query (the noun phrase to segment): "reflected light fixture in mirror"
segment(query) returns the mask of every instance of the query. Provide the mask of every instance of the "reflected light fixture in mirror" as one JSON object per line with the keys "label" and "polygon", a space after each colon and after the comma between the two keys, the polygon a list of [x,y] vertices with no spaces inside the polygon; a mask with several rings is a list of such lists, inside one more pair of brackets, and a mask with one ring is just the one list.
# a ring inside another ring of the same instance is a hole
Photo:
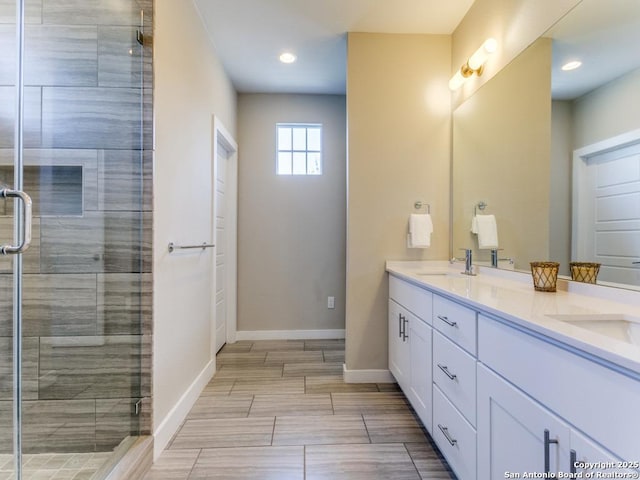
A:
{"label": "reflected light fixture in mirror", "polygon": [[582,65],[582,62],[578,60],[574,60],[576,61],[571,61],[566,63],[562,65],[561,70],[566,71],[570,71],[574,70],[578,68]]}
{"label": "reflected light fixture in mirror", "polygon": [[297,56],[290,52],[284,52],[279,57],[279,59],[282,63],[289,64],[296,62]]}
{"label": "reflected light fixture in mirror", "polygon": [[449,82],[449,86],[450,90],[454,91],[461,87],[467,79],[475,73],[479,76],[482,74],[484,64],[488,59],[490,54],[494,53],[497,48],[497,41],[492,38],[488,38],[479,49],[470,56],[466,63],[462,65],[460,69],[456,73]]}

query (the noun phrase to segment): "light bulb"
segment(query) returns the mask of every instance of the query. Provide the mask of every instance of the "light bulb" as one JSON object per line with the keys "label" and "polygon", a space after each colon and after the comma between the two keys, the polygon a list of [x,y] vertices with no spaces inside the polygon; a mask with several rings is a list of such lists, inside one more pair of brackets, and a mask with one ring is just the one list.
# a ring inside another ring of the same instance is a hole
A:
{"label": "light bulb", "polygon": [[574,70],[578,68],[582,65],[582,61],[574,60],[576,61],[570,61],[565,64],[560,68],[564,71],[569,71]]}
{"label": "light bulb", "polygon": [[461,70],[458,70],[454,76],[450,79],[449,84],[449,89],[453,91],[457,90],[459,88],[464,84],[465,80],[466,80],[464,76],[462,75]]}
{"label": "light bulb", "polygon": [[280,61],[283,63],[288,64],[293,63],[296,61],[297,57],[292,53],[288,52],[283,52],[279,57]]}
{"label": "light bulb", "polygon": [[497,41],[492,38],[488,38],[483,44],[469,59],[467,63],[470,68],[474,70],[478,70],[487,60],[489,55],[495,52],[497,48]]}

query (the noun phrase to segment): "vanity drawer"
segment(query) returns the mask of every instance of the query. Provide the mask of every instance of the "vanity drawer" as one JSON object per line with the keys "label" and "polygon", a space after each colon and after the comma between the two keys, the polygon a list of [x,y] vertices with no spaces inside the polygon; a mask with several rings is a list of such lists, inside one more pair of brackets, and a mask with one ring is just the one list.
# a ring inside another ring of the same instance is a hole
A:
{"label": "vanity drawer", "polygon": [[389,297],[426,322],[431,326],[433,296],[432,293],[418,287],[391,275],[389,277]]}
{"label": "vanity drawer", "polygon": [[433,326],[454,342],[475,356],[476,354],[476,312],[468,308],[439,296],[434,294],[433,303]]}
{"label": "vanity drawer", "polygon": [[476,431],[462,416],[438,388],[434,385],[433,398],[433,407],[434,411],[433,418],[433,438],[458,478],[466,480],[472,480],[476,478]]}
{"label": "vanity drawer", "polygon": [[640,443],[637,438],[640,427],[640,416],[637,409],[640,404],[640,381],[597,363],[535,336],[480,314],[478,338],[479,360],[552,411],[618,456],[629,461],[637,461],[640,457]]}
{"label": "vanity drawer", "polygon": [[476,359],[451,342],[436,331],[433,335],[433,380],[447,397],[460,411],[471,424],[475,426],[476,422]]}

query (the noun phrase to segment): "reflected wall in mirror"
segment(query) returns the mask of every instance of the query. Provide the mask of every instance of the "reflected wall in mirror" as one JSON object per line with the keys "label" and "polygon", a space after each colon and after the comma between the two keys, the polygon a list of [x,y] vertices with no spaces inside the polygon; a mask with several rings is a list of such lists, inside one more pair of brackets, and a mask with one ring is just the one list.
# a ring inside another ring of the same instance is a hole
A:
{"label": "reflected wall in mirror", "polygon": [[[529,261],[550,260],[561,262],[561,274],[569,275],[569,261],[595,261],[603,264],[598,280],[637,288],[640,284],[640,255],[640,46],[640,3],[636,0],[583,0],[580,4],[456,110],[453,117],[453,249],[473,247],[480,264],[489,262],[490,252],[478,249],[477,237],[469,232],[474,204],[484,200],[488,205],[483,213],[495,214],[497,220],[501,257],[513,258],[517,270],[529,270]],[[597,158],[593,146],[611,145],[608,140],[622,135],[628,144],[637,143],[638,149]],[[582,66],[572,71],[560,70],[570,60],[582,60]],[[616,155],[624,159],[614,165]],[[585,194],[588,184],[593,192]]]}

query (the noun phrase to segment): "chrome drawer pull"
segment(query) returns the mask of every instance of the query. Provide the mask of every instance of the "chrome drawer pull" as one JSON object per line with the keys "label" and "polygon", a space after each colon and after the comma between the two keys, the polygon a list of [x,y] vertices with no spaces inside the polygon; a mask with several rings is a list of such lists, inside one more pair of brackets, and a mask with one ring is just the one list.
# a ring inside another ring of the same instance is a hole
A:
{"label": "chrome drawer pull", "polygon": [[457,327],[457,322],[452,321],[448,320],[448,317],[438,315],[437,318],[441,320],[447,324],[452,327]]}
{"label": "chrome drawer pull", "polygon": [[577,461],[577,453],[574,449],[570,450],[570,473],[574,474],[577,473],[577,469],[576,465]]}
{"label": "chrome drawer pull", "polygon": [[450,380],[454,380],[458,377],[456,376],[458,375],[450,373],[447,366],[444,366],[438,363],[437,365],[440,370],[445,373]]}
{"label": "chrome drawer pull", "polygon": [[457,444],[457,440],[452,438],[449,434],[448,432],[448,428],[444,427],[440,424],[438,424],[438,427],[447,440],[450,444],[451,446],[455,446]]}

